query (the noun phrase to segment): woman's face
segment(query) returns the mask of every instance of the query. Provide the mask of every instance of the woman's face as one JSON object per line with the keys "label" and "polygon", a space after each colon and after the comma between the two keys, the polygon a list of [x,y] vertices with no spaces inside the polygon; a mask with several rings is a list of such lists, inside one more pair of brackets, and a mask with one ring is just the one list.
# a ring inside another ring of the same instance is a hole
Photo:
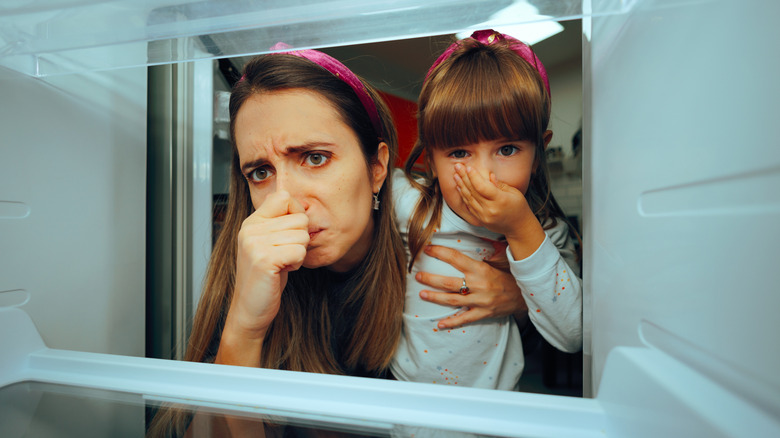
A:
{"label": "woman's face", "polygon": [[256,209],[264,202],[266,195],[284,189],[303,206],[309,219],[310,240],[303,266],[313,268],[326,266],[333,270],[342,272],[352,269],[365,257],[372,242],[374,221],[372,205],[373,195],[381,188],[387,173],[388,152],[387,145],[380,143],[378,164],[371,165],[369,169],[356,135],[342,120],[336,110],[322,95],[309,90],[293,89],[254,95],[246,100],[236,115],[235,138],[242,173],[247,181],[253,205]]}

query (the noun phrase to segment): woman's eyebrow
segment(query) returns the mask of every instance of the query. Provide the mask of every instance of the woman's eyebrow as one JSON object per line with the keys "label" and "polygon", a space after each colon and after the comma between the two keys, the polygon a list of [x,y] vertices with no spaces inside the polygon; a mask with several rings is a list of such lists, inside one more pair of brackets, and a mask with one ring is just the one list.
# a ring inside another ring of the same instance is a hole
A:
{"label": "woman's eyebrow", "polygon": [[[313,150],[325,148],[333,148],[337,144],[329,142],[317,141],[319,142],[308,142],[304,144],[285,147],[281,155],[286,156],[284,157],[298,155]],[[241,165],[241,169],[244,174],[267,163],[268,159],[264,157],[260,157],[247,162]]]}
{"label": "woman's eyebrow", "polygon": [[242,174],[246,174],[255,169],[261,166],[268,161],[264,158],[258,158],[244,163],[241,167]]}
{"label": "woman's eyebrow", "polygon": [[286,147],[282,155],[288,156],[293,155],[297,155],[313,150],[325,148],[331,148],[335,146],[335,143],[320,141],[316,142],[308,142],[302,145],[290,146]]}

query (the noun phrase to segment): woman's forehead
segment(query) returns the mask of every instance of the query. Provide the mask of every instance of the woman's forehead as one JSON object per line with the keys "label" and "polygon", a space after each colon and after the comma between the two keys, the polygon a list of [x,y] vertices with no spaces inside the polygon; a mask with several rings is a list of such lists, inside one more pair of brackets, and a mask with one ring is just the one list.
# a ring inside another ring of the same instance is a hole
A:
{"label": "woman's forehead", "polygon": [[334,150],[348,148],[357,143],[357,138],[351,128],[344,123],[338,113],[328,101],[318,93],[307,90],[293,89],[256,94],[247,99],[237,113],[235,129],[235,142],[243,165],[245,161],[274,156],[286,156],[319,147]]}

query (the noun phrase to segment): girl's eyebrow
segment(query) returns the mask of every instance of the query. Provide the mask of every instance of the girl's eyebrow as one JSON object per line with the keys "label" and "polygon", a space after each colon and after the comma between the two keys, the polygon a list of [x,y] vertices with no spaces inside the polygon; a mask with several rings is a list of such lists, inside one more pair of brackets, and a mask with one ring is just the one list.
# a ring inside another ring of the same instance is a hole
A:
{"label": "girl's eyebrow", "polygon": [[[282,155],[286,157],[289,156],[298,155],[313,150],[325,148],[331,148],[335,146],[335,143],[325,142],[309,142],[302,145],[294,145],[288,146],[283,150]],[[241,171],[245,174],[263,165],[267,164],[268,160],[264,157],[260,157],[247,162],[241,165]]]}

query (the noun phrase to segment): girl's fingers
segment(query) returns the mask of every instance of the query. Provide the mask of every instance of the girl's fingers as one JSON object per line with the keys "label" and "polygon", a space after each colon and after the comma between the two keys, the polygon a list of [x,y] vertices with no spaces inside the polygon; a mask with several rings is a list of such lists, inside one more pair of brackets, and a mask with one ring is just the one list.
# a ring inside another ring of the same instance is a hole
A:
{"label": "girl's fingers", "polygon": [[463,180],[456,173],[454,177],[455,179],[457,188],[462,200],[467,207],[470,207],[476,204],[476,202],[473,198],[473,196],[469,188],[465,185]]}
{"label": "girl's fingers", "polygon": [[467,167],[459,163],[455,165],[455,178],[462,193],[468,192],[472,199],[476,193],[475,192]]}
{"label": "girl's fingers", "polygon": [[468,182],[470,189],[474,194],[475,197],[480,197],[489,200],[494,199],[498,188],[489,180],[496,177],[491,173],[486,177],[471,167],[466,167],[466,174]]}

